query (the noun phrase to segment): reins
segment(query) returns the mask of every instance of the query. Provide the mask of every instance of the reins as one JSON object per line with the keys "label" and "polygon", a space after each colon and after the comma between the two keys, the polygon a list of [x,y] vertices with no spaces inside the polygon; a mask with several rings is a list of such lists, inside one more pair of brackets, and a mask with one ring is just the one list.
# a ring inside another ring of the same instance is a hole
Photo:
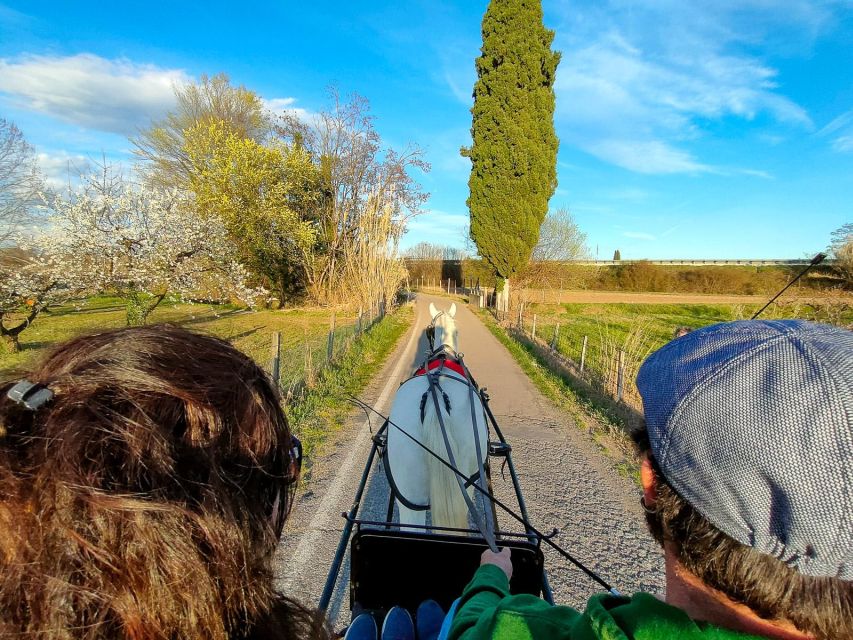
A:
{"label": "reins", "polygon": [[[555,528],[551,535],[545,535],[524,518],[480,486],[475,482],[472,486],[488,500],[522,525],[540,540],[545,542],[567,560],[613,595],[622,596],[619,591],[552,540],[553,536],[558,532]],[[371,412],[384,420],[386,424],[392,426],[398,431],[414,442],[426,452],[454,473],[458,482],[466,476],[452,464],[447,461],[376,409],[354,396],[348,396],[348,400],[365,411]]]}
{"label": "reins", "polygon": [[[471,518],[493,551],[498,552],[492,525],[487,516],[482,518],[467,491],[468,486],[476,486],[481,492],[485,491],[480,485],[486,478],[485,465],[480,447],[480,438],[476,420],[475,397],[479,398],[478,388],[464,362],[464,356],[447,345],[442,345],[429,353],[422,366],[414,374],[400,385],[425,375],[429,388],[424,392],[420,404],[420,415],[422,424],[425,418],[426,404],[431,397],[448,457],[452,468],[456,469],[456,463],[439,399],[440,391],[447,414],[451,412],[450,398],[440,385],[439,378],[443,377],[452,379],[464,384],[468,387],[471,422],[477,462],[477,470],[470,478],[463,474],[454,476]],[[418,511],[428,510],[430,505],[419,505],[412,502],[401,493],[393,477],[387,455],[382,455],[383,464],[393,495],[407,508]],[[446,363],[452,359],[462,370],[463,378],[444,372]],[[430,363],[440,359],[440,365],[430,370]],[[488,428],[488,422],[484,413],[484,422]]]}
{"label": "reins", "polygon": [[[478,480],[470,486],[476,486],[482,493],[489,493],[480,486],[486,479],[485,467],[481,450],[474,403],[474,384],[465,364],[462,354],[456,352],[446,345],[442,345],[439,350],[444,354],[451,352],[465,373],[469,394],[469,403],[471,410],[472,425],[477,463],[477,470]],[[469,485],[469,479],[456,473],[455,478],[472,519],[493,552],[498,553],[494,532],[487,517],[481,517],[466,489]],[[455,468],[456,464],[443,416],[439,404],[437,391],[438,385],[438,378],[446,362],[445,356],[436,374],[430,374],[429,369],[429,357],[424,368],[429,384],[429,389],[440,426],[450,464]],[[430,357],[436,353],[435,349]],[[443,390],[442,394],[447,397]]]}
{"label": "reins", "polygon": [[[427,327],[426,332],[427,338],[432,352],[436,351],[434,344],[435,328],[435,320],[445,313],[444,311],[439,311],[432,319],[430,323]],[[439,348],[446,346],[447,345],[442,345]]]}
{"label": "reins", "polygon": [[[422,422],[427,393],[431,399],[438,418],[447,454],[446,459],[425,445],[416,437],[371,406],[353,396],[349,396],[349,400],[367,412],[371,412],[381,418],[452,472],[465,501],[472,519],[491,550],[497,553],[497,541],[487,518],[480,516],[466,488],[471,485],[487,500],[524,526],[528,532],[547,544],[567,560],[613,595],[620,596],[620,592],[551,539],[558,532],[555,528],[550,536],[544,534],[532,525],[527,518],[519,515],[482,486],[486,479],[485,464],[481,453],[474,401],[475,396],[480,399],[488,431],[489,420],[495,421],[488,407],[488,396],[479,387],[464,362],[464,356],[448,345],[442,344],[438,348],[434,347],[435,320],[446,312],[440,310],[427,328],[427,337],[430,344],[430,350],[423,364],[414,375],[401,383],[401,385],[421,375],[426,376],[429,386],[421,402]],[[441,376],[468,385],[472,424],[478,466],[476,474],[469,478],[457,467],[440,407],[438,391],[442,393],[449,414],[451,409],[448,398],[438,381]],[[464,373],[464,379],[444,372],[448,358],[457,361]],[[400,498],[390,474],[390,467],[386,465],[392,491]],[[431,372],[430,363],[440,358],[442,363]],[[404,499],[400,502],[411,508],[411,503]],[[424,506],[412,505],[421,510]],[[471,481],[476,476],[478,481]]]}

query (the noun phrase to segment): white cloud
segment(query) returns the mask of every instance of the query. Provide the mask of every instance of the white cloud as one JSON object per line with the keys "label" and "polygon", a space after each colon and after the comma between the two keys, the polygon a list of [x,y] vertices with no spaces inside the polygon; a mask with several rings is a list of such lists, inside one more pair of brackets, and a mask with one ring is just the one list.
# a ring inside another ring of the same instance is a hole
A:
{"label": "white cloud", "polygon": [[845,135],[837,138],[833,141],[833,149],[839,152],[848,153],[853,153],[853,135]]}
{"label": "white cloud", "polygon": [[307,122],[311,120],[315,114],[305,108],[295,106],[297,99],[293,97],[261,99],[265,109],[275,115],[290,115],[294,116],[303,122]]}
{"label": "white cloud", "polygon": [[650,241],[654,241],[658,238],[650,233],[642,232],[626,231],[622,233],[623,236],[628,238],[635,239]]}
{"label": "white cloud", "polygon": [[764,170],[746,169],[739,169],[737,173],[751,177],[756,177],[770,180],[774,179],[774,175]]}
{"label": "white cloud", "polygon": [[822,137],[832,137],[831,145],[834,150],[841,153],[848,153],[853,152],[853,110],[850,110],[837,117],[819,131],[818,135]]}
{"label": "white cloud", "polygon": [[590,141],[586,147],[587,151],[602,159],[635,172],[649,174],[696,173],[712,171],[712,168],[697,161],[688,153],[680,150],[658,140],[631,140],[606,139]]}
{"label": "white cloud", "polygon": [[5,99],[20,107],[46,114],[83,127],[125,135],[134,133],[138,127],[148,125],[151,120],[160,117],[174,105],[174,87],[192,81],[185,71],[177,69],[165,69],[149,64],[140,64],[124,59],[109,60],[92,54],[84,53],[66,57],[33,55],[0,59],[0,93],[5,94]]}
{"label": "white cloud", "polygon": [[836,117],[819,131],[819,135],[831,135],[852,127],[853,127],[853,110],[850,110]]}
{"label": "white cloud", "polygon": [[557,129],[562,141],[578,147],[610,163],[640,173],[691,173],[717,170],[693,155],[690,143],[702,137],[706,122],[731,118],[748,122],[765,115],[786,127],[810,130],[814,125],[805,109],[784,95],[778,71],[750,51],[800,47],[807,48],[817,34],[830,22],[833,12],[806,0],[792,0],[783,12],[771,0],[722,0],[701,6],[674,0],[651,0],[626,6],[626,0],[611,0],[606,4],[570,5],[552,0],[551,10],[559,19],[555,48],[564,52],[557,74]]}
{"label": "white cloud", "polygon": [[77,183],[81,175],[86,174],[91,168],[91,161],[83,155],[70,154],[64,151],[48,153],[44,152],[37,153],[37,161],[47,187],[55,190],[59,190]]}
{"label": "white cloud", "polygon": [[[174,88],[194,82],[193,78],[182,69],[165,69],[152,64],[139,63],[125,59],[110,60],[93,54],[83,53],[67,57],[34,55],[0,59],[0,97],[20,108],[42,113],[87,129],[127,135],[135,134],[137,130],[162,117],[175,106]],[[308,120],[314,115],[311,111],[296,105],[297,99],[293,97],[262,99],[265,108],[274,114],[290,113],[303,120]]]}
{"label": "white cloud", "polygon": [[457,100],[463,104],[470,105],[473,101],[472,92],[471,88],[476,80],[476,75],[467,69],[464,70],[452,64],[446,64],[443,70],[444,74],[444,80]]}

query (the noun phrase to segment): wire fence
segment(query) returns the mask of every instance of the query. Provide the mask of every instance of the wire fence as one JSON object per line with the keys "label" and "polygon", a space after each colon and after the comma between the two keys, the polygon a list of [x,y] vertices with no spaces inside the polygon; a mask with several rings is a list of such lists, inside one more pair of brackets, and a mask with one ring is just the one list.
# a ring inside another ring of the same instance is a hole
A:
{"label": "wire fence", "polygon": [[585,333],[570,323],[558,321],[548,316],[541,318],[525,310],[525,305],[517,305],[515,312],[507,313],[494,308],[495,300],[494,292],[477,287],[475,282],[457,282],[453,279],[419,278],[413,283],[418,290],[467,295],[473,308],[489,308],[505,326],[511,327],[540,346],[549,349],[552,354],[561,359],[573,374],[598,388],[617,401],[637,410],[642,410],[641,399],[635,383],[636,375],[640,365],[647,355],[658,346],[643,322],[638,322],[624,335],[618,335],[602,327],[597,334]]}
{"label": "wire fence", "polygon": [[558,319],[548,315],[541,317],[537,314],[526,312],[523,308],[512,314],[503,314],[499,318],[503,323],[540,347],[546,349],[577,377],[603,392],[614,400],[638,411],[642,411],[642,403],[635,381],[640,366],[647,356],[659,345],[646,324],[641,321],[636,322],[626,333],[616,333],[603,326],[597,332],[590,332],[588,326],[575,326],[569,318],[562,317]]}
{"label": "wire fence", "polygon": [[281,331],[271,332],[266,343],[265,357],[262,353],[257,355],[256,359],[265,364],[265,368],[278,387],[286,405],[302,398],[306,392],[315,386],[323,371],[344,356],[361,336],[386,316],[385,304],[380,304],[371,309],[360,309],[356,317],[340,321],[335,313],[331,315],[327,331],[306,333],[300,338],[287,340]]}

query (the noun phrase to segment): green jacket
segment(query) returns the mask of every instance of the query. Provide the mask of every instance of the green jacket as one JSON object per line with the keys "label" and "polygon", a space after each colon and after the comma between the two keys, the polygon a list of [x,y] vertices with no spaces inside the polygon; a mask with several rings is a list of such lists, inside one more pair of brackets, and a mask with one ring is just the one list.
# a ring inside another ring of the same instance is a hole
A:
{"label": "green jacket", "polygon": [[568,639],[575,640],[655,640],[659,639],[690,640],[761,640],[756,636],[724,629],[705,623],[692,621],[684,611],[669,605],[648,594],[638,593],[631,598],[600,594],[591,597],[583,614],[567,606],[553,606],[538,598],[528,595],[510,596],[507,577],[499,567],[487,565],[479,568],[463,592],[449,635],[449,640],[477,640],[481,639],[520,640]]}

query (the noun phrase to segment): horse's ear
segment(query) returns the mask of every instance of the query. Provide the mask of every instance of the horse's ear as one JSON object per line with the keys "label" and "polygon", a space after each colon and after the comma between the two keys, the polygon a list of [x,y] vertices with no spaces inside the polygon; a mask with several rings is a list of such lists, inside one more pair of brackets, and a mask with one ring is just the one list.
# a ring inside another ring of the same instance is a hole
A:
{"label": "horse's ear", "polygon": [[438,315],[438,311],[434,304],[430,303],[429,307],[429,311],[431,320],[434,320],[437,315]]}
{"label": "horse's ear", "polygon": [[455,302],[453,303],[452,303],[450,308],[448,312],[448,314],[451,318],[455,318],[456,310],[456,306]]}

